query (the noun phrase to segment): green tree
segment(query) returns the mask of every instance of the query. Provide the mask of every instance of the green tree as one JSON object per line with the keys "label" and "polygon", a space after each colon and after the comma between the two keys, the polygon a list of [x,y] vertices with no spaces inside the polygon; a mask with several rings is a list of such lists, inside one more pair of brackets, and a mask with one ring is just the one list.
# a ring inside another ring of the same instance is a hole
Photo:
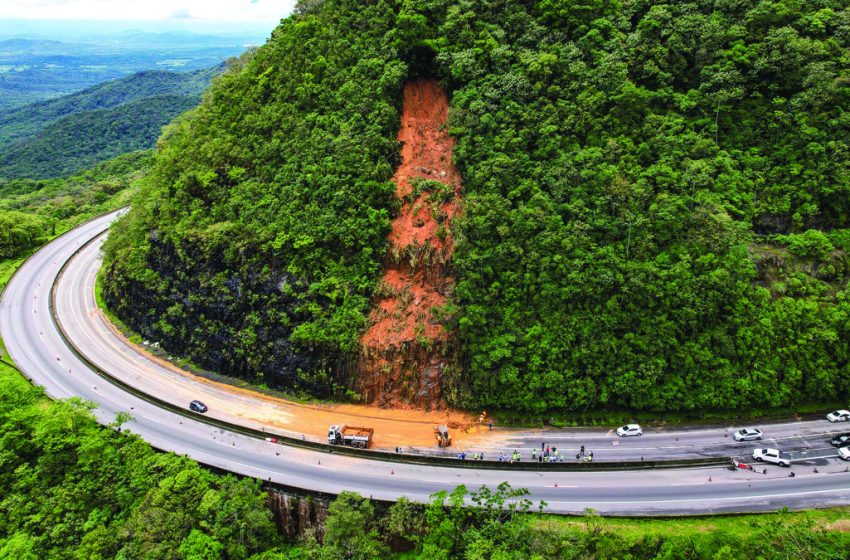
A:
{"label": "green tree", "polygon": [[354,493],[342,492],[329,507],[329,514],[325,524],[324,539],[316,557],[331,559],[371,560],[385,557],[388,552],[386,546],[382,543],[377,530],[377,521],[372,503],[368,500]]}

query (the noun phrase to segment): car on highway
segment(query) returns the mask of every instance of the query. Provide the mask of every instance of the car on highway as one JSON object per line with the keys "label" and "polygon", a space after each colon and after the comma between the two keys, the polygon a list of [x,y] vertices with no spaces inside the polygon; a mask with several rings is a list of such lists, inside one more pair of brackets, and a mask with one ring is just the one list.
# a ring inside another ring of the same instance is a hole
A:
{"label": "car on highway", "polygon": [[850,411],[841,409],[843,410],[837,410],[828,414],[827,414],[826,418],[831,422],[835,422],[850,421]]}
{"label": "car on highway", "polygon": [[850,433],[846,433],[838,435],[832,438],[830,442],[832,446],[839,447],[843,447],[850,446]]}
{"label": "car on highway", "polygon": [[785,467],[790,467],[791,463],[791,457],[789,453],[779,451],[778,449],[766,448],[755,449],[752,454],[753,458],[757,461],[762,461],[776,464]]}
{"label": "car on highway", "polygon": [[630,424],[619,427],[616,432],[619,437],[640,436],[642,435],[642,429],[640,425],[636,424]]}
{"label": "car on highway", "polygon": [[747,441],[761,440],[763,435],[762,431],[758,429],[754,428],[744,428],[734,432],[733,437],[736,442]]}
{"label": "car on highway", "polygon": [[842,459],[848,461],[850,461],[850,447],[841,447],[838,451],[838,456]]}
{"label": "car on highway", "polygon": [[202,402],[198,400],[194,400],[190,402],[189,408],[193,411],[200,413],[204,413],[208,411],[208,407]]}

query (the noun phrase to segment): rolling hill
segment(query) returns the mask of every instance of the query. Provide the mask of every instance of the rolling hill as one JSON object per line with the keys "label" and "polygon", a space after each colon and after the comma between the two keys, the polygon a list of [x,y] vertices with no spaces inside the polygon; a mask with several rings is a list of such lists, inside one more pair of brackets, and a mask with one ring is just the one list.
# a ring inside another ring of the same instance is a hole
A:
{"label": "rolling hill", "polygon": [[208,86],[213,76],[222,69],[219,67],[184,73],[154,70],[139,72],[125,78],[102,83],[73,94],[0,113],[0,148],[7,146],[14,140],[37,133],[52,123],[63,117],[80,112],[115,108],[120,105],[150,97],[173,95],[199,99],[201,94]]}
{"label": "rolling hill", "polygon": [[221,67],[186,73],[158,71],[144,71],[119,80],[102,83],[77,93],[23,107],[0,114],[0,177],[11,178],[27,177],[46,178],[67,175],[126,152],[152,148],[163,127],[180,114],[194,107],[200,101],[201,95]]}
{"label": "rolling hill", "polygon": [[259,44],[266,36],[264,32],[247,32],[237,35],[226,33],[220,36],[211,36],[192,33],[157,33],[122,30],[120,25],[82,21],[73,24],[44,20],[0,21],[0,113],[30,104],[71,94],[102,83],[127,77],[135,73],[152,69],[167,71],[188,72],[213,67],[232,57],[241,55],[249,45]]}

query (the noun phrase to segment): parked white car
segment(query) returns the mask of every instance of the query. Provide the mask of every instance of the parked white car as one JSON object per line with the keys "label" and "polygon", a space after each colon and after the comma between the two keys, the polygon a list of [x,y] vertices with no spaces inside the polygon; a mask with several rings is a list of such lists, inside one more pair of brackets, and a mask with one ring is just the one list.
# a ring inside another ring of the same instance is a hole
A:
{"label": "parked white car", "polygon": [[788,453],[779,451],[778,449],[766,448],[762,449],[755,449],[752,454],[753,458],[757,461],[762,461],[776,464],[785,467],[790,467],[791,463],[791,457]]}
{"label": "parked white car", "polygon": [[640,425],[636,424],[630,424],[619,427],[616,432],[619,437],[638,436],[642,436],[642,429]]}
{"label": "parked white car", "polygon": [[837,422],[850,421],[850,411],[846,410],[837,410],[826,415],[827,419],[831,422]]}
{"label": "parked white car", "polygon": [[843,447],[838,449],[838,456],[842,459],[848,461],[850,461],[850,447]]}
{"label": "parked white car", "polygon": [[747,441],[761,440],[763,435],[761,430],[754,428],[745,428],[734,432],[733,437],[736,442]]}

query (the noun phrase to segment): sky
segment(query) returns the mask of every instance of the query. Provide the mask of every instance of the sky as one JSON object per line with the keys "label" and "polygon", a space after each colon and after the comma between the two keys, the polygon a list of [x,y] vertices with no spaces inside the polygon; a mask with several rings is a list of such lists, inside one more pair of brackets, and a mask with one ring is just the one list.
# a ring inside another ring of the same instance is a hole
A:
{"label": "sky", "polygon": [[83,20],[142,21],[167,20],[175,23],[244,22],[273,24],[291,13],[296,0],[0,0],[0,18],[10,20]]}

